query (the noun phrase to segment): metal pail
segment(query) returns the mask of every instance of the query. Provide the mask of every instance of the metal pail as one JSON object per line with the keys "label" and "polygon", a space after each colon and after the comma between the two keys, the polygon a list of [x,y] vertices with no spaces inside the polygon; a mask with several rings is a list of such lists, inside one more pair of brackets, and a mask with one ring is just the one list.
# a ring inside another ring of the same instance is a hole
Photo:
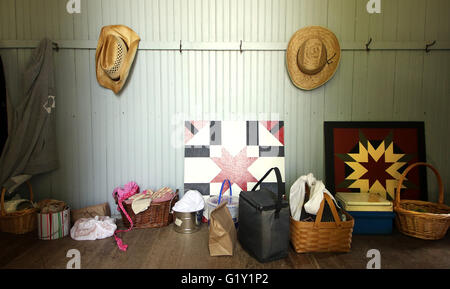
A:
{"label": "metal pail", "polygon": [[201,221],[203,213],[203,210],[199,211],[193,212],[174,212],[175,217],[174,222],[174,227],[175,231],[179,233],[188,234],[196,232],[200,229]]}

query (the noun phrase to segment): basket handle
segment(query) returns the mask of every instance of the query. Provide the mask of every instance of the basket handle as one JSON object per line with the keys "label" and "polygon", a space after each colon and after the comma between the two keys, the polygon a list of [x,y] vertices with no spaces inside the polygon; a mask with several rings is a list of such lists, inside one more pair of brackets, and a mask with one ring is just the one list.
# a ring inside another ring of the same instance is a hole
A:
{"label": "basket handle", "polygon": [[413,164],[412,164],[405,169],[400,178],[398,182],[396,193],[396,196],[394,201],[395,207],[399,207],[400,203],[400,193],[403,182],[405,180],[406,176],[410,170],[417,166],[425,166],[430,168],[435,174],[436,175],[439,187],[439,201],[438,199],[439,204],[443,204],[444,200],[444,190],[441,176],[440,175],[436,168],[435,168],[431,165],[427,163],[422,162],[418,162]]}
{"label": "basket handle", "polygon": [[230,191],[230,197],[232,196],[232,192],[231,183],[228,179],[225,179],[222,184],[218,200],[218,206],[221,202],[222,195],[223,193],[223,189],[226,182],[228,182]]}
{"label": "basket handle", "polygon": [[173,214],[172,205],[173,200],[179,195],[179,189],[176,189],[176,191],[174,195],[170,201],[169,206],[169,214]]}
{"label": "basket handle", "polygon": [[342,222],[336,209],[336,207],[333,201],[328,194],[324,193],[324,198],[321,203],[315,222],[314,227],[317,227],[321,223],[324,209],[325,205],[325,202],[327,202],[332,212],[332,214],[335,220],[335,224],[340,227],[342,226]]}
{"label": "basket handle", "polygon": [[[1,216],[5,216],[6,214],[5,208],[4,205],[4,197],[5,199],[6,188],[2,188],[1,197],[0,204],[1,202]],[[31,184],[29,181],[26,181],[26,183],[28,187],[30,195],[30,201],[33,202],[33,198],[34,196]]]}

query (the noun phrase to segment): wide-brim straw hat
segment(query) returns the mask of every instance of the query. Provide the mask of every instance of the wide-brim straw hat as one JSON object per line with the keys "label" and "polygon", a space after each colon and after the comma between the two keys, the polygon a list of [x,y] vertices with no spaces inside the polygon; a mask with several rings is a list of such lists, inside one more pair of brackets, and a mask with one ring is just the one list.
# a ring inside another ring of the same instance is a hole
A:
{"label": "wide-brim straw hat", "polygon": [[311,90],[316,88],[324,84],[332,78],[338,67],[341,56],[341,51],[338,39],[334,33],[328,29],[320,26],[309,26],[296,31],[289,42],[286,55],[287,59],[287,69],[290,77],[294,85],[300,89]]}
{"label": "wide-brim straw hat", "polygon": [[140,40],[140,37],[131,28],[121,25],[113,25],[103,27],[100,34],[96,52],[96,73],[99,84],[106,88],[113,90],[117,94],[123,87],[128,77],[129,71],[133,63]]}

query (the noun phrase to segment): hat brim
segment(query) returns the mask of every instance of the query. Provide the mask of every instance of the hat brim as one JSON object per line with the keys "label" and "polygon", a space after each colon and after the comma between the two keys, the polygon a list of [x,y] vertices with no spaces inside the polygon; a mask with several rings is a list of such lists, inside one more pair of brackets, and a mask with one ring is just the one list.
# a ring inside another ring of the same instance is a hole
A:
{"label": "hat brim", "polygon": [[[96,52],[96,73],[99,84],[106,88],[113,90],[117,94],[123,87],[128,77],[129,72],[135,57],[140,40],[140,37],[134,31],[127,27],[122,25],[112,25],[103,27],[100,34]],[[116,80],[111,79],[107,73],[102,68],[100,62],[100,55],[106,52],[104,45],[106,39],[108,35],[113,35],[120,38],[124,41],[128,48],[123,64],[120,69],[119,74],[119,78]]]}
{"label": "hat brim", "polygon": [[[341,56],[341,51],[338,39],[335,34],[328,29],[320,26],[309,26],[296,31],[289,42],[286,54],[286,63],[288,72],[292,82],[298,88],[306,90],[311,90],[321,86],[333,77],[338,67]],[[309,75],[302,72],[298,66],[297,59],[298,52],[304,41],[312,37],[316,37],[322,40],[327,50],[327,57],[330,58],[335,54],[337,54],[330,60],[331,64],[326,64],[322,70],[318,73],[313,75]]]}

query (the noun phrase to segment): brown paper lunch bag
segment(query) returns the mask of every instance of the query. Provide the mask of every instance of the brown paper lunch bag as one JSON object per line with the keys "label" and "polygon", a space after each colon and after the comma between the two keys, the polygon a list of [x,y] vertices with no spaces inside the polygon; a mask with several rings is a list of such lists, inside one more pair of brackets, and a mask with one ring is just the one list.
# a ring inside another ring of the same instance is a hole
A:
{"label": "brown paper lunch bag", "polygon": [[210,215],[209,236],[209,250],[211,256],[231,256],[233,255],[236,242],[237,238],[237,234],[234,222],[230,213],[226,206],[226,202],[224,202],[212,211]]}

